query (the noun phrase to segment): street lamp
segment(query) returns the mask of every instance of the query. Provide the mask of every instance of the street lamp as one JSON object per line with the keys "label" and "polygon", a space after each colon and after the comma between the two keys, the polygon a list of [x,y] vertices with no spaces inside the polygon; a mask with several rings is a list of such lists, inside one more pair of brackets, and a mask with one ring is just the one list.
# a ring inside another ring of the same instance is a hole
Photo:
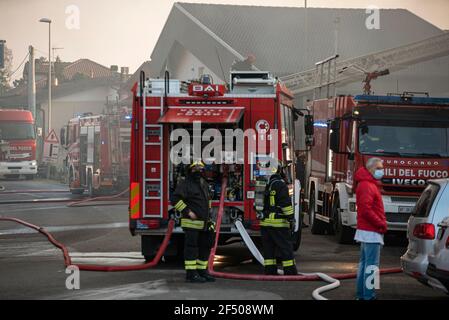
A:
{"label": "street lamp", "polygon": [[43,18],[39,20],[39,22],[46,23],[48,24],[49,28],[49,53],[48,58],[49,62],[48,81],[48,125],[47,129],[49,133],[50,132],[51,126],[51,89],[52,85],[51,74],[51,26],[52,20],[47,18]]}

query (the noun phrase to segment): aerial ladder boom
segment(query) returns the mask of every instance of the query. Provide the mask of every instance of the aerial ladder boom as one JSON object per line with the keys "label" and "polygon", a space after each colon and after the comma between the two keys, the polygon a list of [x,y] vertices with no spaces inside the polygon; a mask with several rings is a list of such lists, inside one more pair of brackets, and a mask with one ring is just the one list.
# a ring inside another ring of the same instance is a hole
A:
{"label": "aerial ladder boom", "polygon": [[284,84],[295,94],[303,94],[313,92],[314,89],[322,85],[322,79],[331,79],[341,87],[354,82],[360,81],[369,73],[388,69],[390,73],[403,70],[412,65],[449,55],[449,33],[444,33],[420,41],[394,48],[388,49],[358,57],[336,62],[336,66],[325,68],[324,73],[320,75],[318,68],[308,70],[281,77]]}

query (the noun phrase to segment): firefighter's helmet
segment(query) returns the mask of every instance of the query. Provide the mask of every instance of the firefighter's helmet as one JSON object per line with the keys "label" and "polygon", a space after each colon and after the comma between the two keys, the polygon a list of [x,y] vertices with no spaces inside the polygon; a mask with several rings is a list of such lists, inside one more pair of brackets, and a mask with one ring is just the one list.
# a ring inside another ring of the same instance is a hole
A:
{"label": "firefighter's helmet", "polygon": [[281,174],[283,171],[284,165],[282,161],[282,160],[276,158],[272,158],[270,161],[270,168],[272,173],[275,174]]}
{"label": "firefighter's helmet", "polygon": [[202,168],[206,167],[205,166],[205,164],[200,160],[196,160],[194,161],[193,161],[191,165],[190,164],[189,169],[191,169],[196,166],[198,166]]}
{"label": "firefighter's helmet", "polygon": [[274,158],[269,158],[269,160],[265,162],[260,162],[258,165],[266,170],[267,170],[272,174],[281,173],[283,169],[284,166],[282,161],[280,159]]}

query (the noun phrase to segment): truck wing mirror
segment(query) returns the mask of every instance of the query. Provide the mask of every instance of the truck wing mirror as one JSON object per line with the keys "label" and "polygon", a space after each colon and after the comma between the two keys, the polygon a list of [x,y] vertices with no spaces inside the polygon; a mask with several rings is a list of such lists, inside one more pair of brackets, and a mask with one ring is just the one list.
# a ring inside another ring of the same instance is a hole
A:
{"label": "truck wing mirror", "polygon": [[330,123],[330,137],[329,146],[331,150],[335,153],[339,153],[340,151],[340,121],[341,120],[337,119],[336,120],[332,120]]}
{"label": "truck wing mirror", "polygon": [[369,128],[366,122],[367,121],[362,121],[359,126],[359,127],[361,130],[361,134],[364,135],[369,133]]}
{"label": "truck wing mirror", "polygon": [[304,120],[305,134],[311,136],[314,134],[314,119],[312,115],[305,115],[304,118]]}
{"label": "truck wing mirror", "polygon": [[293,108],[293,120],[296,121],[300,118],[298,117],[303,117],[304,115],[305,114],[301,111],[295,108]]}

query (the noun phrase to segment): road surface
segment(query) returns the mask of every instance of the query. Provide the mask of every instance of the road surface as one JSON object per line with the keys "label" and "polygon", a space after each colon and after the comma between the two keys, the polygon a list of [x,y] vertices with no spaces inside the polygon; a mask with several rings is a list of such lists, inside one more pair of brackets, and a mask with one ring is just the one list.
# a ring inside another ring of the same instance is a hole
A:
{"label": "road surface", "polygon": [[[153,269],[141,271],[112,273],[92,272],[80,272],[80,290],[67,290],[66,285],[67,276],[60,251],[49,244],[44,236],[9,222],[0,222],[0,299],[211,299],[230,300],[312,299],[311,292],[324,283],[320,282],[261,282],[218,279],[216,283],[190,284],[184,282],[185,275],[180,262],[166,262]],[[0,215],[16,217],[44,227],[53,233],[57,240],[67,245],[76,262],[126,264],[143,262],[140,252],[140,242],[138,237],[131,237],[128,230],[127,205],[81,207],[71,208],[64,203],[10,203],[0,205]],[[359,248],[355,245],[338,245],[331,236],[313,236],[307,228],[303,232],[302,246],[295,256],[300,272],[313,272],[318,271],[327,273],[356,272]],[[403,274],[382,276],[379,299],[444,299],[448,300],[448,296],[425,286]],[[48,190],[48,193],[34,193],[0,194],[0,201],[58,198],[79,198],[66,193],[54,193],[50,190],[67,189],[63,185],[48,180],[20,181],[0,180],[6,190]],[[240,242],[227,247],[219,248],[219,260],[218,269],[226,272],[263,273],[262,267],[250,262],[250,253]],[[406,242],[395,239],[382,250],[381,267],[399,267],[399,256],[405,252]],[[330,299],[354,299],[355,280],[345,280],[339,289],[324,294]]]}

